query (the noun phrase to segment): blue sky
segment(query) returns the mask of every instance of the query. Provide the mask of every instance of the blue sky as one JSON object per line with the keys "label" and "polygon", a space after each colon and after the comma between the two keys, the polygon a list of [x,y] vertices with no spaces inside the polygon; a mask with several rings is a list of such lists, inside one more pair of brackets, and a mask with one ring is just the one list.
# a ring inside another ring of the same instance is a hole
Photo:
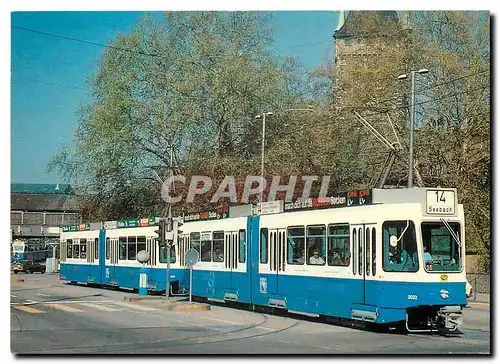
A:
{"label": "blue sky", "polygon": [[[71,144],[77,119],[75,112],[81,103],[90,100],[88,86],[85,81],[96,71],[97,62],[105,48],[12,28],[11,67],[11,182],[52,183],[62,182],[56,174],[47,174],[45,168],[50,156],[58,151],[62,143]],[[338,12],[304,11],[274,12],[273,19],[276,28],[274,50],[277,55],[297,57],[306,69],[312,69],[326,63],[333,53],[333,32],[338,22]],[[105,44],[112,40],[117,34],[131,31],[144,13],[138,12],[14,12],[11,17],[12,25]],[[161,17],[161,13],[154,15]]]}

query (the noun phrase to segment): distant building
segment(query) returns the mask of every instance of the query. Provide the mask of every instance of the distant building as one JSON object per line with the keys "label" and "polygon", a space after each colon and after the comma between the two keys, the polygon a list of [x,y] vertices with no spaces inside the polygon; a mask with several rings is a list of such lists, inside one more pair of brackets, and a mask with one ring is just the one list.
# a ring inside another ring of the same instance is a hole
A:
{"label": "distant building", "polygon": [[[408,19],[408,12],[386,11],[352,11],[346,12],[341,10],[338,23],[333,35],[335,46],[335,93],[336,107],[340,110],[344,105],[344,94],[354,88],[352,77],[353,68],[358,71],[363,69],[368,70],[373,67],[377,67],[377,63],[389,49],[398,48],[402,45],[408,45],[410,30]],[[401,73],[407,72],[405,64],[394,64]],[[389,37],[380,29],[387,29],[392,28],[395,32],[388,32],[393,35]],[[398,102],[403,102],[402,95],[395,94],[394,97],[399,98]],[[373,89],[374,94],[380,95],[384,92]],[[375,105],[375,109],[386,107],[388,105]],[[395,74],[395,80],[399,74]],[[365,82],[371,82],[368,78]]]}
{"label": "distant building", "polygon": [[45,260],[47,254],[53,251],[46,248],[51,244],[58,244],[61,226],[69,224],[77,224],[81,222],[81,215],[78,211],[74,192],[69,184],[35,184],[13,183],[11,187],[11,245],[13,240],[25,242],[24,259]]}

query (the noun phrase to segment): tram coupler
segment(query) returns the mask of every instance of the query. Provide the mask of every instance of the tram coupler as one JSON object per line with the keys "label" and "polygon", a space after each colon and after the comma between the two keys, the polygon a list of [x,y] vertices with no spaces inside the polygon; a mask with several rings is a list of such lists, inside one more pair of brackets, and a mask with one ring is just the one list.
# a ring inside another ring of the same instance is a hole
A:
{"label": "tram coupler", "polygon": [[458,329],[462,322],[462,310],[461,306],[445,306],[441,307],[431,306],[425,306],[408,309],[406,316],[406,330],[410,333],[438,333],[443,335],[452,334],[458,334],[462,333]]}

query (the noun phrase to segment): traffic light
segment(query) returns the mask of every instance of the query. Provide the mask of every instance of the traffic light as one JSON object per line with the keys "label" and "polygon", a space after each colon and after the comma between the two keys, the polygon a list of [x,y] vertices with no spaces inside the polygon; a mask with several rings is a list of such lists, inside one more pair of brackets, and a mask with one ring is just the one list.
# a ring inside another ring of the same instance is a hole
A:
{"label": "traffic light", "polygon": [[174,245],[177,245],[178,241],[178,237],[183,231],[179,229],[183,224],[181,218],[175,218],[173,222],[173,241]]}
{"label": "traffic light", "polygon": [[158,224],[158,230],[153,231],[158,235],[155,239],[155,240],[161,247],[165,242],[165,220],[160,220]]}

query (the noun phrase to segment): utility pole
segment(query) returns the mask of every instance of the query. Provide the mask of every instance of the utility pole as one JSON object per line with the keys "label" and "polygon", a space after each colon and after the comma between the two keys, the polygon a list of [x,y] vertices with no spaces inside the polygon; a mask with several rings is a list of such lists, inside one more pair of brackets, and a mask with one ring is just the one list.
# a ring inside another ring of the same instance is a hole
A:
{"label": "utility pole", "polygon": [[[166,253],[167,257],[166,280],[166,299],[169,300],[170,294],[170,268],[171,246],[173,240],[166,239]],[[173,230],[172,206],[172,204],[168,202],[168,210],[167,217],[166,232],[172,232]],[[171,143],[170,152],[170,177],[174,176],[173,175],[173,143]],[[171,177],[170,180],[171,182]]]}
{"label": "utility pole", "polygon": [[411,71],[412,78],[411,85],[411,99],[410,122],[410,126],[409,149],[409,158],[408,179],[408,188],[413,188],[413,161],[414,139],[414,124],[415,102],[415,71]]}
{"label": "utility pole", "polygon": [[[262,180],[264,177],[264,166],[265,146],[265,141],[266,121],[266,114],[267,116],[271,116],[274,114],[271,112],[264,112],[260,115],[256,115],[255,119],[258,119],[262,117],[263,120],[262,125],[262,131],[261,152],[261,174]],[[263,200],[263,190],[260,195],[260,201],[262,204]]]}
{"label": "utility pole", "polygon": [[[414,130],[415,108],[415,73],[424,74],[429,73],[428,69],[423,68],[417,71],[413,70],[411,72],[412,81],[411,82],[411,97],[410,120],[410,126],[409,149],[409,155],[408,178],[408,188],[413,188],[413,174],[414,164],[413,160],[414,142]],[[403,74],[397,77],[399,80],[406,79],[408,74]]]}

